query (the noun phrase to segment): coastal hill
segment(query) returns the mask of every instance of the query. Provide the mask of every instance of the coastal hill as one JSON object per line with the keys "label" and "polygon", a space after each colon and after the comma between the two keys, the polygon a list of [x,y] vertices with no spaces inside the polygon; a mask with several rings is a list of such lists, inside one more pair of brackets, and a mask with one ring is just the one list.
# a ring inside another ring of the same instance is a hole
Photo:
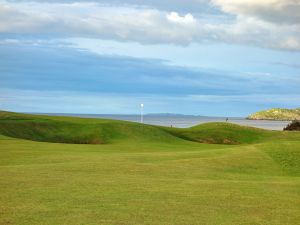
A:
{"label": "coastal hill", "polygon": [[254,120],[284,120],[289,121],[296,120],[300,120],[300,108],[292,109],[274,108],[272,109],[266,110],[257,112],[247,117],[247,119]]}

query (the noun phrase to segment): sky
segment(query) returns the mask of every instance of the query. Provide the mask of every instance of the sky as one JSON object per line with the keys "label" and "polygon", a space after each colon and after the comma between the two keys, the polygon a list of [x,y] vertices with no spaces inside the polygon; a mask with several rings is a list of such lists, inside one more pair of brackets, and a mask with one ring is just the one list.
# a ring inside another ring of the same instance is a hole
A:
{"label": "sky", "polygon": [[142,102],[146,113],[171,113],[213,116],[246,116],[257,111],[275,107],[290,108],[300,107],[300,0],[133,0],[0,0],[0,110],[23,112],[115,114],[138,114]]}

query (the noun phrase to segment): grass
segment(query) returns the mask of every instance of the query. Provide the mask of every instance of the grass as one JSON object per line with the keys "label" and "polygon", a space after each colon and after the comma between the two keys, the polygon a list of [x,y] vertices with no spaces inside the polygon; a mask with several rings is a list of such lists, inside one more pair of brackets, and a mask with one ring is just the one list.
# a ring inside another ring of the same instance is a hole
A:
{"label": "grass", "polygon": [[224,123],[210,123],[187,129],[181,129],[144,125],[129,122],[97,119],[88,119],[26,115],[0,112],[0,224],[33,225],[51,225],[55,224],[74,225],[92,225],[96,224],[113,225],[156,224],[171,225],[230,225],[235,224],[250,225],[296,225],[300,223],[300,132],[287,132],[269,131]]}
{"label": "grass", "polygon": [[277,108],[273,108],[271,109],[258,112],[257,112],[249,116],[248,119],[264,120],[290,120],[288,121],[299,120],[300,118],[300,108],[292,109]]}

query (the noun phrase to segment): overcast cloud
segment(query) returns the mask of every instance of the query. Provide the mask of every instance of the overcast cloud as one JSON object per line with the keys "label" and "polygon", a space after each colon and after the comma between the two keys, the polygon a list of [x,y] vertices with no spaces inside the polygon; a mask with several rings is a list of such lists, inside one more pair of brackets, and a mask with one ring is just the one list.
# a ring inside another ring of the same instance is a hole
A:
{"label": "overcast cloud", "polygon": [[240,16],[256,18],[267,21],[280,24],[293,24],[300,25],[300,0],[212,0],[212,3],[216,5],[221,7],[224,12],[231,13]]}
{"label": "overcast cloud", "polygon": [[[128,1],[127,5],[115,5],[106,1],[90,2],[57,2],[53,3],[29,2],[16,2],[0,1],[0,33],[5,34],[34,34],[58,37],[90,37],[102,39],[109,39],[146,44],[172,43],[178,45],[187,45],[192,43],[213,42],[221,42],[259,46],[258,47],[292,50],[300,50],[300,33],[299,16],[297,12],[299,1],[268,0],[263,3],[259,1],[216,0],[209,2],[200,1],[198,5],[210,4],[210,8],[216,8],[220,10],[220,14],[182,13],[174,11],[162,10],[157,1],[146,1],[152,8],[142,8],[135,5],[136,1]],[[220,17],[221,13],[228,13],[227,17]],[[195,5],[197,1],[191,1],[190,5]],[[175,5],[180,5],[179,1],[176,1]]]}

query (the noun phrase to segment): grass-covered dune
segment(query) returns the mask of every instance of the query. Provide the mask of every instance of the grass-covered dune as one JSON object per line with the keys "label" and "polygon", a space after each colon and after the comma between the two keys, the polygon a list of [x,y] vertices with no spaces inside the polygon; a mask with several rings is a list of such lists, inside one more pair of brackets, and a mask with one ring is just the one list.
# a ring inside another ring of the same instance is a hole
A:
{"label": "grass-covered dune", "polygon": [[209,123],[185,129],[170,128],[140,124],[122,121],[29,115],[6,112],[0,112],[0,225],[51,225],[55,224],[74,225],[86,224],[91,225],[140,225],[144,224],[171,225],[193,224],[216,225],[300,225],[300,132],[269,131],[225,123]]}
{"label": "grass-covered dune", "polygon": [[167,141],[175,138],[172,135],[157,127],[138,124],[129,122],[104,119],[88,119],[72,117],[60,117],[48,116],[30,115],[5,112],[0,112],[0,134],[12,137],[37,141],[82,144],[104,144],[131,139],[134,141],[157,140]]}
{"label": "grass-covered dune", "polygon": [[289,121],[296,120],[300,120],[300,108],[292,109],[277,108],[273,108],[273,109],[266,110],[257,112],[247,117],[248,119],[257,120],[282,120]]}
{"label": "grass-covered dune", "polygon": [[105,119],[90,119],[71,117],[47,116],[22,114],[2,111],[0,114],[0,134],[12,137],[37,141],[63,143],[86,144],[105,144],[128,140],[137,141],[162,141],[166,142],[179,141],[179,139],[187,140],[195,142],[209,143],[214,144],[241,144],[258,142],[275,136],[284,138],[286,136],[283,132],[270,131],[227,123],[209,123],[200,125],[190,128],[180,129],[182,128],[171,128],[141,124],[130,122]]}

